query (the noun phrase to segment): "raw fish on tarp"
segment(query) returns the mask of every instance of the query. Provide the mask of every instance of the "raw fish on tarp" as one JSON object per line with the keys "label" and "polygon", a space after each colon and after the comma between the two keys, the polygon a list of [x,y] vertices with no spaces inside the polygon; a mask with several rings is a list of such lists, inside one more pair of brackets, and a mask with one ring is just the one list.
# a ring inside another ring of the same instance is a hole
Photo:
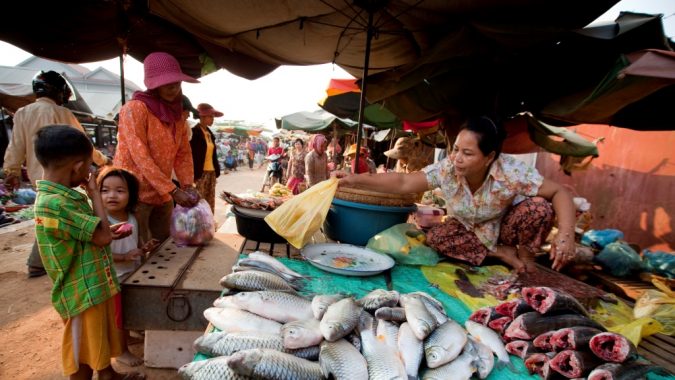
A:
{"label": "raw fish on tarp", "polygon": [[497,312],[496,308],[491,306],[492,307],[485,307],[478,309],[472,313],[468,318],[473,321],[487,326],[489,322],[496,319],[507,315],[505,314],[501,314]]}
{"label": "raw fish on tarp", "polygon": [[533,341],[533,344],[535,347],[547,352],[549,351],[553,351],[553,346],[551,340],[553,336],[557,330],[551,330],[553,331],[548,331],[538,335]]}
{"label": "raw fish on tarp", "polygon": [[423,340],[433,332],[438,325],[438,321],[429,311],[421,299],[410,295],[411,294],[406,294],[400,296],[400,301],[404,308],[406,315],[406,319],[418,339]]}
{"label": "raw fish on tarp", "polygon": [[583,351],[564,350],[560,352],[549,361],[550,367],[568,378],[573,378],[584,377],[596,367],[602,363],[602,361],[591,353]]}
{"label": "raw fish on tarp", "polygon": [[246,311],[234,308],[220,308],[212,307],[206,309],[203,313],[204,317],[217,328],[226,332],[236,332],[240,331],[247,332],[262,332],[279,334],[281,330],[281,323],[267,319]]}
{"label": "raw fish on tarp", "polygon": [[429,368],[436,368],[452,361],[460,354],[467,341],[467,333],[461,325],[450,319],[434,330],[424,342],[424,350],[427,364]]}
{"label": "raw fish on tarp", "polygon": [[232,303],[236,305],[239,309],[245,310],[260,316],[282,323],[300,320],[308,319],[313,317],[310,301],[298,295],[292,293],[277,291],[254,291],[250,292],[240,292],[232,297]]}
{"label": "raw fish on tarp", "polygon": [[555,353],[547,352],[549,353],[536,353],[532,354],[527,358],[525,359],[524,363],[528,371],[533,374],[536,373],[543,377],[543,370],[546,365],[547,367],[549,362],[555,355]]}
{"label": "raw fish on tarp", "polygon": [[515,372],[513,365],[510,362],[509,356],[499,335],[487,327],[468,320],[465,323],[465,327],[473,338],[489,347],[494,352],[498,359],[497,367],[506,366],[511,370]]}
{"label": "raw fish on tarp", "polygon": [[397,340],[397,347],[409,378],[417,378],[420,364],[424,355],[424,342],[416,337],[412,331],[408,323],[405,322],[400,325]]}
{"label": "raw fish on tarp", "polygon": [[319,327],[324,339],[330,341],[334,341],[344,337],[348,334],[358,325],[359,317],[363,309],[356,302],[352,297],[342,299],[329,306],[321,320]]}
{"label": "raw fish on tarp", "polygon": [[389,291],[382,289],[375,289],[363,297],[357,300],[357,304],[363,307],[363,309],[371,313],[378,309],[382,307],[393,307],[398,304],[400,295],[398,291],[393,290]]}
{"label": "raw fish on tarp", "polygon": [[325,378],[329,378],[331,374],[335,380],[368,380],[368,374],[367,363],[365,359],[357,349],[350,343],[342,338],[334,342],[330,342],[324,341],[321,345],[319,363]]}
{"label": "raw fish on tarp", "polygon": [[320,344],[323,339],[319,326],[321,322],[313,318],[305,320],[289,322],[281,326],[280,331],[284,347],[291,349],[298,349],[312,346]]}
{"label": "raw fish on tarp", "polygon": [[650,363],[638,361],[633,361],[635,362],[620,364],[622,363],[606,363],[597,367],[588,375],[587,380],[633,380],[646,379],[646,375],[651,372],[658,374],[662,376],[667,376],[671,375],[670,373],[661,367],[651,365]]}
{"label": "raw fish on tarp", "polygon": [[238,352],[230,356],[227,362],[229,367],[237,373],[255,378],[272,379],[289,379],[320,380],[324,378],[319,364],[288,354],[273,350],[265,349],[251,349]]}
{"label": "raw fish on tarp", "polygon": [[368,368],[369,379],[391,379],[404,380],[408,378],[405,367],[397,351],[376,337],[373,324],[375,322],[370,314],[363,312],[360,316],[358,327],[361,336],[362,346],[362,353],[367,362]]}
{"label": "raw fish on tarp", "polygon": [[312,300],[311,305],[312,310],[315,318],[321,320],[328,307],[334,303],[349,296],[345,294],[324,294],[322,295],[315,295]]}
{"label": "raw fish on tarp", "polygon": [[203,380],[211,380],[215,379],[224,380],[251,380],[251,377],[239,374],[232,370],[228,365],[229,356],[221,356],[205,360],[189,362],[178,369],[178,373],[182,379]]}
{"label": "raw fish on tarp", "polygon": [[499,333],[503,333],[508,326],[512,321],[512,317],[504,316],[493,320],[488,323],[488,327]]}
{"label": "raw fish on tarp", "polygon": [[564,328],[557,331],[552,336],[550,341],[554,350],[559,351],[567,349],[578,350],[587,349],[590,339],[595,335],[601,333],[601,331],[597,329],[589,327],[573,327],[569,328]]}
{"label": "raw fish on tarp", "polygon": [[517,356],[524,360],[531,355],[536,353],[540,353],[543,351],[539,348],[534,346],[533,342],[521,340],[515,340],[517,341],[510,342],[505,345],[505,348],[509,354]]}
{"label": "raw fish on tarp", "polygon": [[562,328],[580,326],[594,327],[602,331],[606,331],[603,327],[594,321],[581,315],[575,314],[567,314],[551,316],[544,316],[536,312],[530,312],[521,315],[514,320],[507,328],[504,335],[509,338],[529,340],[544,333]]}
{"label": "raw fish on tarp", "polygon": [[211,356],[228,356],[236,352],[243,350],[257,348],[271,349],[291,354],[309,360],[316,360],[319,356],[319,346],[313,346],[296,350],[292,349],[288,349],[284,347],[282,338],[279,334],[275,334],[256,332],[235,332],[229,333],[215,331],[197,338],[193,344],[193,348],[198,352]]}
{"label": "raw fish on tarp", "polygon": [[246,291],[259,291],[274,290],[292,292],[296,292],[294,288],[290,285],[281,277],[265,272],[252,270],[250,271],[238,272],[229,274],[220,279],[220,285],[230,289],[236,289]]}
{"label": "raw fish on tarp", "polygon": [[376,310],[374,315],[378,319],[400,322],[406,322],[405,309],[401,307],[383,307]]}
{"label": "raw fish on tarp", "polygon": [[421,380],[446,380],[450,379],[457,380],[469,380],[477,369],[474,363],[475,356],[467,351],[451,362],[440,367],[426,370]]}
{"label": "raw fish on tarp", "polygon": [[622,363],[626,361],[634,359],[637,355],[637,350],[631,341],[622,335],[610,332],[603,333],[599,333],[591,338],[589,344],[591,351],[598,357],[606,361],[611,362]]}
{"label": "raw fish on tarp", "polygon": [[486,345],[478,341],[475,337],[469,336],[465,349],[468,353],[473,354],[474,358],[473,364],[477,367],[478,374],[480,379],[485,379],[491,372],[494,366],[494,356],[492,350]]}
{"label": "raw fish on tarp", "polygon": [[534,311],[530,305],[522,298],[518,298],[503,302],[500,304],[495,306],[494,308],[497,313],[503,316],[508,316],[514,319],[520,315],[524,313]]}
{"label": "raw fish on tarp", "polygon": [[524,299],[533,309],[542,314],[553,314],[551,313],[563,314],[567,312],[573,312],[589,317],[588,311],[574,297],[567,293],[560,290],[547,287],[526,287],[522,289],[522,295]]}

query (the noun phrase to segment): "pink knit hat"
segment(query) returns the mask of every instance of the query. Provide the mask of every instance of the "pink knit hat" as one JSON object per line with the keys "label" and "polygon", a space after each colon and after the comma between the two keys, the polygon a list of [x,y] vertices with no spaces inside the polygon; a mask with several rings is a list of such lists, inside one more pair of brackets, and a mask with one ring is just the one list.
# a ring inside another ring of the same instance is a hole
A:
{"label": "pink knit hat", "polygon": [[149,91],[164,85],[183,81],[193,83],[199,83],[199,81],[183,73],[177,60],[170,54],[163,52],[155,52],[148,55],[144,61],[144,83]]}

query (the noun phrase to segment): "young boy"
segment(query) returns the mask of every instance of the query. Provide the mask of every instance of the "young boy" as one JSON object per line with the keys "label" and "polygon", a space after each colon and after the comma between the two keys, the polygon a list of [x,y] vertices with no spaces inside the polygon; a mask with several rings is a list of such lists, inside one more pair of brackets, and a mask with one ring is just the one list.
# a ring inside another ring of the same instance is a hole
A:
{"label": "young boy", "polygon": [[[88,137],[83,132],[66,125],[52,125],[40,129],[36,134],[34,144],[36,157],[44,169],[43,180],[37,181],[37,196],[35,205],[36,238],[47,273],[53,282],[52,297],[53,305],[64,321],[64,333],[62,341],[62,361],[64,373],[72,379],[91,379],[96,369],[99,379],[144,379],[142,374],[121,374],[114,371],[111,365],[111,357],[119,356],[124,350],[121,339],[123,331],[115,323],[114,296],[120,291],[109,246],[112,239],[125,237],[114,232],[108,221],[94,176],[90,171],[93,147]],[[72,188],[83,185],[93,205],[93,211],[85,195]]]}

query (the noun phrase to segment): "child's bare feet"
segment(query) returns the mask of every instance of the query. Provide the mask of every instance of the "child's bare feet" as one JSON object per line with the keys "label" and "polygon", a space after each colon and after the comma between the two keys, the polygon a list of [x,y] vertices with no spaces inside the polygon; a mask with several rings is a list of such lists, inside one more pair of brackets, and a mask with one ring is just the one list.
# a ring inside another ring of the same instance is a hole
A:
{"label": "child's bare feet", "polygon": [[132,353],[128,350],[126,350],[123,354],[115,358],[116,360],[117,361],[122,363],[128,366],[133,367],[141,365],[144,362],[142,358],[140,358]]}
{"label": "child's bare feet", "polygon": [[522,273],[525,269],[525,264],[518,256],[516,249],[513,247],[501,245],[497,247],[496,251],[489,254],[489,256],[494,257],[504,262],[508,265],[511,266],[516,273]]}

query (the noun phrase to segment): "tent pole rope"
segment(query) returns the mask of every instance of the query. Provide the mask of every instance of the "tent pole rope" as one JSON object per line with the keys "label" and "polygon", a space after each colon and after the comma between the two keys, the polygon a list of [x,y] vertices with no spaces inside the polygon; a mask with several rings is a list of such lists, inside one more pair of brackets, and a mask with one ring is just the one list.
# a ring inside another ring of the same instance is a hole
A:
{"label": "tent pole rope", "polygon": [[362,134],[364,113],[365,103],[366,99],[367,83],[369,60],[371,46],[371,42],[373,35],[373,10],[368,10],[368,21],[366,41],[366,46],[363,71],[361,92],[360,97],[359,113],[357,129],[357,137],[355,159],[355,164],[351,171],[355,174],[359,165]]}

